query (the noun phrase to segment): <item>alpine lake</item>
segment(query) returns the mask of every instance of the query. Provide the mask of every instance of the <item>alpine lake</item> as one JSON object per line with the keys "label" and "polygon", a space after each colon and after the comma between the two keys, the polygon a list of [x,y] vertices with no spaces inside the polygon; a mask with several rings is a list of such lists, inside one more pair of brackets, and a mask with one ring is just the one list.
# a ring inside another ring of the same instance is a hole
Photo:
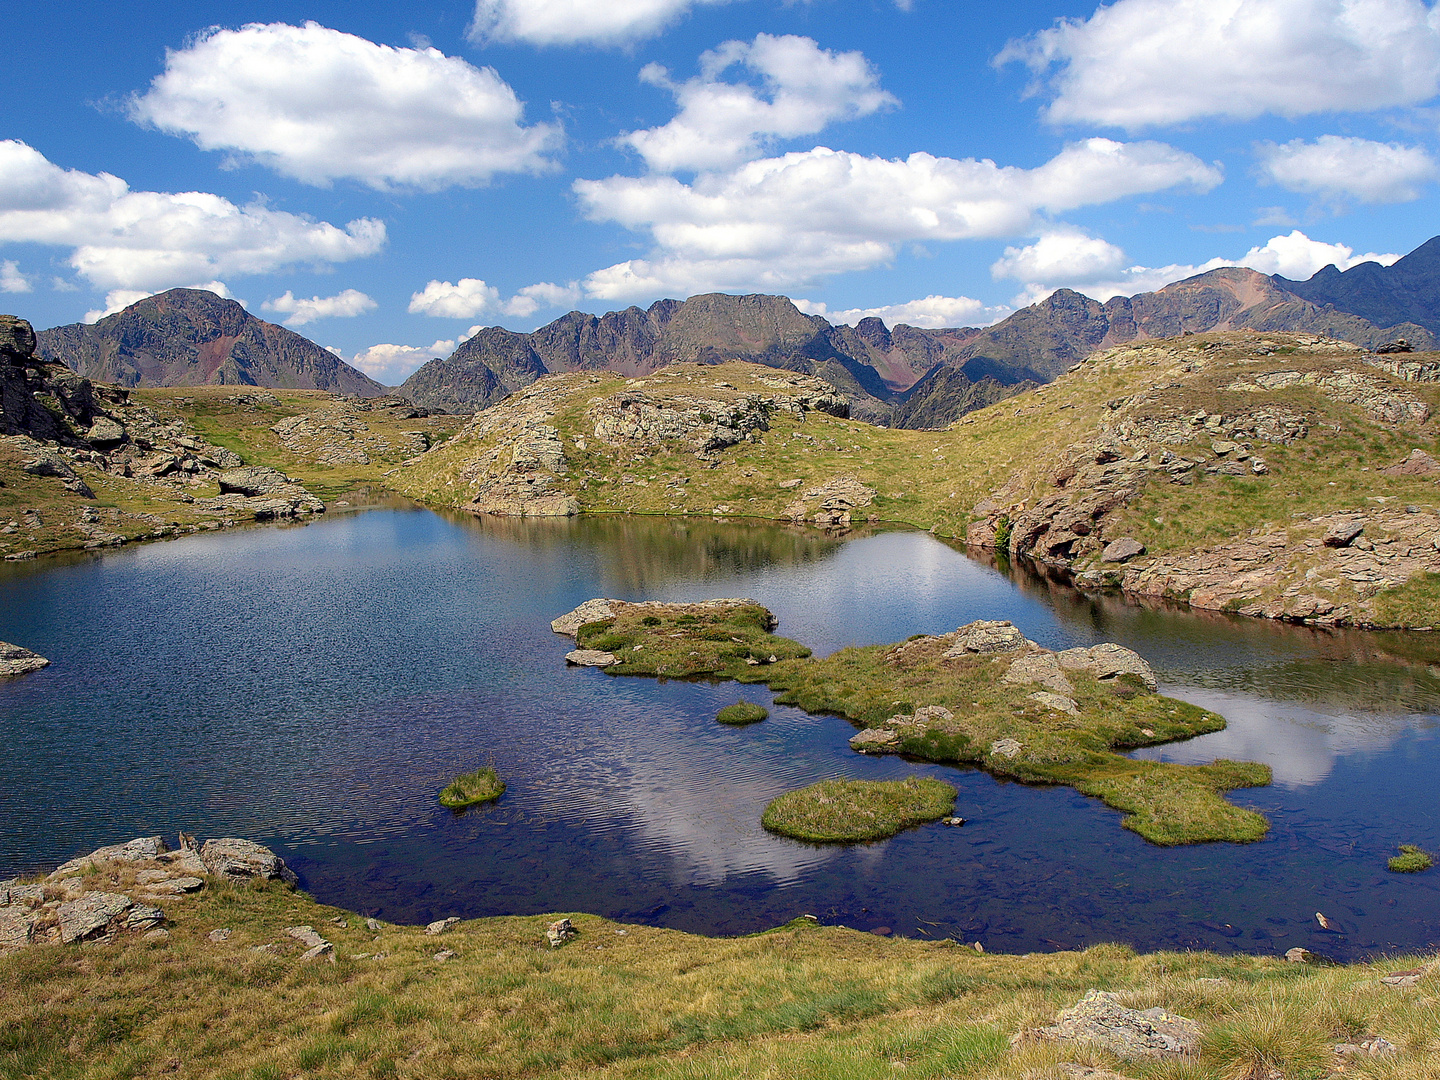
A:
{"label": "alpine lake", "polygon": [[[989,951],[1026,953],[1121,941],[1139,950],[1186,948],[1276,954],[1296,946],[1342,961],[1440,944],[1440,873],[1390,874],[1385,863],[1401,843],[1440,850],[1436,792],[1440,768],[1440,635],[1321,630],[1131,603],[1115,595],[1088,594],[1027,570],[984,563],[925,533],[898,530],[837,536],[787,527],[677,518],[496,519],[389,505],[294,526],[249,528],[106,552],[0,566],[0,636],[52,659],[51,668],[0,685],[0,876],[50,868],[73,855],[139,835],[244,836],[276,848],[319,900],[398,922],[577,910],[717,936],[757,932],[802,915],[877,933],[979,942]],[[1220,713],[1227,730],[1142,753],[1183,763],[1229,758],[1270,764],[1274,784],[1228,794],[1272,823],[1262,842],[1160,848],[1121,828],[1121,815],[1071,790],[1000,782],[981,771],[853,753],[848,721],[773,705],[765,686],[616,677],[564,663],[572,642],[551,632],[550,620],[595,596],[639,600],[753,597],[778,615],[778,631],[823,655],[843,647],[948,631],[976,619],[1007,619],[1049,649],[1118,641],[1151,662],[1166,693]],[[774,796],[828,777],[897,779],[916,773],[955,785],[963,828],[931,823],[878,843],[811,845],[764,832],[760,815]],[[490,763],[509,786],[497,802],[454,813],[436,800],[450,779]],[[770,707],[768,720],[738,729],[715,722],[717,711],[742,699]]]}

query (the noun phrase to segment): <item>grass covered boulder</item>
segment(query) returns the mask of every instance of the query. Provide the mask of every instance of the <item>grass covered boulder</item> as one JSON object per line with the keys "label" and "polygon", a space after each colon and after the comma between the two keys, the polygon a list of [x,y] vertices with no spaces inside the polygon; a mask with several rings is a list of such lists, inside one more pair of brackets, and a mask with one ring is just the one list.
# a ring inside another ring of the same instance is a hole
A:
{"label": "grass covered boulder", "polygon": [[767,830],[802,840],[817,842],[850,842],[881,839],[895,835],[910,826],[941,819],[953,813],[957,789],[938,780],[913,776],[901,781],[876,781],[841,779],[826,780],[780,796],[768,804],[761,822]]}

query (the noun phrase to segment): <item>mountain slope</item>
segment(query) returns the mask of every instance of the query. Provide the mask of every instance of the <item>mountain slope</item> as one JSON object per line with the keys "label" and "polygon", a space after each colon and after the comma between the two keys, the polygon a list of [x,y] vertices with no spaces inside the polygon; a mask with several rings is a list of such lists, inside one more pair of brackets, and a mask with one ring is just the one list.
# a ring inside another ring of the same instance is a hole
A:
{"label": "mountain slope", "polygon": [[87,378],[128,387],[243,385],[290,389],[315,389],[367,397],[383,395],[386,389],[323,348],[296,333],[254,317],[238,303],[203,290],[174,289],[147,298],[92,325],[72,324],[38,332],[37,354],[48,360],[62,362]]}
{"label": "mountain slope", "polygon": [[1406,322],[1417,324],[1436,334],[1440,334],[1440,237],[1434,237],[1388,268],[1374,262],[1363,263],[1343,272],[1331,264],[1306,281],[1293,281],[1276,275],[1273,279],[1278,286],[1317,305],[1332,305],[1338,310],[1358,315],[1377,325],[1390,326]]}

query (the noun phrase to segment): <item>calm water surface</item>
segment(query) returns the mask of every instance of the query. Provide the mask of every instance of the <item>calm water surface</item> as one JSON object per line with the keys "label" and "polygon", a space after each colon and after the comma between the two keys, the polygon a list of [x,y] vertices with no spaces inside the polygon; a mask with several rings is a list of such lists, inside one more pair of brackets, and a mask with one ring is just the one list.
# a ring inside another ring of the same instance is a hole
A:
{"label": "calm water surface", "polygon": [[[1133,606],[978,564],[924,533],[894,532],[843,541],[781,528],[643,519],[520,522],[447,518],[422,510],[379,510],[298,527],[245,530],[0,571],[0,637],[48,655],[52,668],[0,686],[0,875],[43,868],[104,843],[155,832],[249,836],[280,849],[319,899],[400,921],[576,910],[712,934],[754,932],[804,913],[862,929],[980,941],[991,951],[1030,951],[1116,940],[1136,945],[1272,952],[1300,945],[1341,959],[1440,943],[1440,874],[1390,875],[1383,864],[1401,841],[1440,850],[1436,813],[1440,652],[1428,636],[1330,633]],[[1158,849],[1120,828],[1120,815],[1071,791],[1002,783],[976,771],[853,754],[848,722],[775,706],[768,721],[738,731],[714,723],[715,711],[740,697],[770,705],[765,688],[617,678],[563,664],[568,642],[549,632],[549,619],[596,595],[635,599],[752,595],[778,613],[781,631],[818,651],[948,630],[976,618],[1008,618],[1050,648],[1116,639],[1148,657],[1167,691],[1221,712],[1229,730],[1151,752],[1168,760],[1261,759],[1275,768],[1275,785],[1233,795],[1274,825],[1263,843]],[[964,829],[930,825],[872,845],[821,848],[765,834],[758,822],[774,795],[831,775],[889,779],[916,772],[957,785]],[[492,760],[511,787],[498,804],[455,816],[434,795],[454,775]],[[1317,909],[1344,931],[1320,931]]]}

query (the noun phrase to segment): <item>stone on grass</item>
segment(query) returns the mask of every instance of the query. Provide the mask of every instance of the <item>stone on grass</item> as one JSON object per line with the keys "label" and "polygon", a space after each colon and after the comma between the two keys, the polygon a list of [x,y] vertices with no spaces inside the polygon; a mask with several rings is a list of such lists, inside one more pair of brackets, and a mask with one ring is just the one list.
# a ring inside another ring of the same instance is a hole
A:
{"label": "stone on grass", "polygon": [[1058,664],[1064,669],[1087,671],[1099,680],[1113,679],[1123,675],[1135,675],[1151,691],[1158,689],[1158,681],[1150,665],[1134,651],[1114,643],[1103,643],[1089,648],[1073,648],[1057,653]]}
{"label": "stone on grass", "polygon": [[425,927],[424,933],[428,935],[434,936],[442,934],[446,932],[461,921],[458,917],[450,917],[432,922]]}
{"label": "stone on grass", "polygon": [[218,928],[211,931],[208,935],[208,940],[213,943],[220,944],[226,942],[232,934],[231,928]]}
{"label": "stone on grass", "polygon": [[156,836],[137,838],[122,844],[101,847],[84,856],[65,862],[48,876],[51,881],[82,872],[88,867],[110,862],[141,862],[155,859],[169,850],[163,838]]}
{"label": "stone on grass", "polygon": [[971,654],[980,654],[1013,651],[1022,648],[1029,643],[1022,633],[1007,620],[978,620],[958,628],[954,643],[943,655],[947,660]]}
{"label": "stone on grass", "polygon": [[546,931],[546,939],[552,949],[561,946],[578,935],[578,932],[569,918],[563,918],[548,925]]}
{"label": "stone on grass", "polygon": [[1059,1013],[1054,1024],[1028,1033],[1031,1038],[1043,1041],[1081,1044],[1103,1050],[1129,1061],[1152,1061],[1198,1054],[1201,1042],[1201,1029],[1194,1021],[1159,1008],[1140,1011],[1121,1006],[1117,994],[1090,989],[1078,1004]]}
{"label": "stone on grass", "polygon": [[30,911],[23,909],[0,908],[0,955],[28,946],[32,940],[35,917]]}
{"label": "stone on grass", "polygon": [[1429,476],[1440,474],[1440,462],[1422,449],[1414,448],[1405,459],[1382,470],[1382,474],[1394,476]]}
{"label": "stone on grass", "polygon": [[88,940],[102,936],[110,929],[112,924],[134,906],[131,898],[123,894],[100,892],[90,892],[76,900],[60,904],[57,912],[62,943]]}
{"label": "stone on grass", "polygon": [[327,941],[322,942],[308,949],[301,955],[300,960],[306,962],[322,958],[328,958],[333,964],[335,960],[333,944]]}
{"label": "stone on grass", "polygon": [[148,905],[136,904],[129,912],[125,924],[127,929],[134,930],[150,930],[161,926],[165,921],[166,917],[164,911],[160,908]]}
{"label": "stone on grass", "polygon": [[1077,702],[1070,697],[1045,691],[1039,691],[1029,695],[1029,698],[1036,701],[1047,708],[1074,716],[1078,716],[1080,711]]}
{"label": "stone on grass", "polygon": [[552,632],[574,638],[577,634],[579,628],[587,623],[600,621],[614,617],[614,612],[611,606],[612,601],[602,598],[597,598],[586,601],[570,612],[551,621]]}
{"label": "stone on grass", "polygon": [[1323,539],[1325,547],[1338,548],[1348,547],[1364,532],[1364,525],[1362,521],[1338,521],[1330,526]]}
{"label": "stone on grass", "polygon": [[222,838],[205,841],[198,855],[210,873],[233,883],[246,883],[258,880],[262,881],[279,880],[292,887],[298,884],[298,878],[273,851],[255,842],[239,838]]}
{"label": "stone on grass", "polygon": [[1016,740],[1012,738],[1003,738],[992,743],[989,749],[990,755],[1008,759],[1018,756],[1022,750],[1022,745]]}
{"label": "stone on grass", "polygon": [[1333,1046],[1334,1053],[1342,1057],[1365,1057],[1376,1058],[1393,1056],[1398,1053],[1398,1047],[1387,1039],[1376,1036],[1357,1043],[1344,1043]]}
{"label": "stone on grass", "polygon": [[861,730],[848,741],[852,749],[862,753],[882,753],[897,752],[900,736],[897,731],[883,728]]}
{"label": "stone on grass", "polygon": [[1058,658],[1055,653],[1044,652],[1036,654],[1019,656],[1010,666],[1001,681],[1013,685],[1037,684],[1054,693],[1071,697],[1075,691],[1060,665]]}
{"label": "stone on grass", "polygon": [[445,962],[458,956],[457,952],[447,949],[439,952],[434,955],[433,959],[438,962]]}
{"label": "stone on grass", "polygon": [[315,931],[311,925],[302,925],[286,929],[286,934],[297,940],[308,949],[313,949],[330,943]]}
{"label": "stone on grass", "polygon": [[1285,956],[1286,961],[1292,963],[1308,963],[1312,960],[1313,954],[1308,950],[1301,947],[1294,947],[1286,951]]}

